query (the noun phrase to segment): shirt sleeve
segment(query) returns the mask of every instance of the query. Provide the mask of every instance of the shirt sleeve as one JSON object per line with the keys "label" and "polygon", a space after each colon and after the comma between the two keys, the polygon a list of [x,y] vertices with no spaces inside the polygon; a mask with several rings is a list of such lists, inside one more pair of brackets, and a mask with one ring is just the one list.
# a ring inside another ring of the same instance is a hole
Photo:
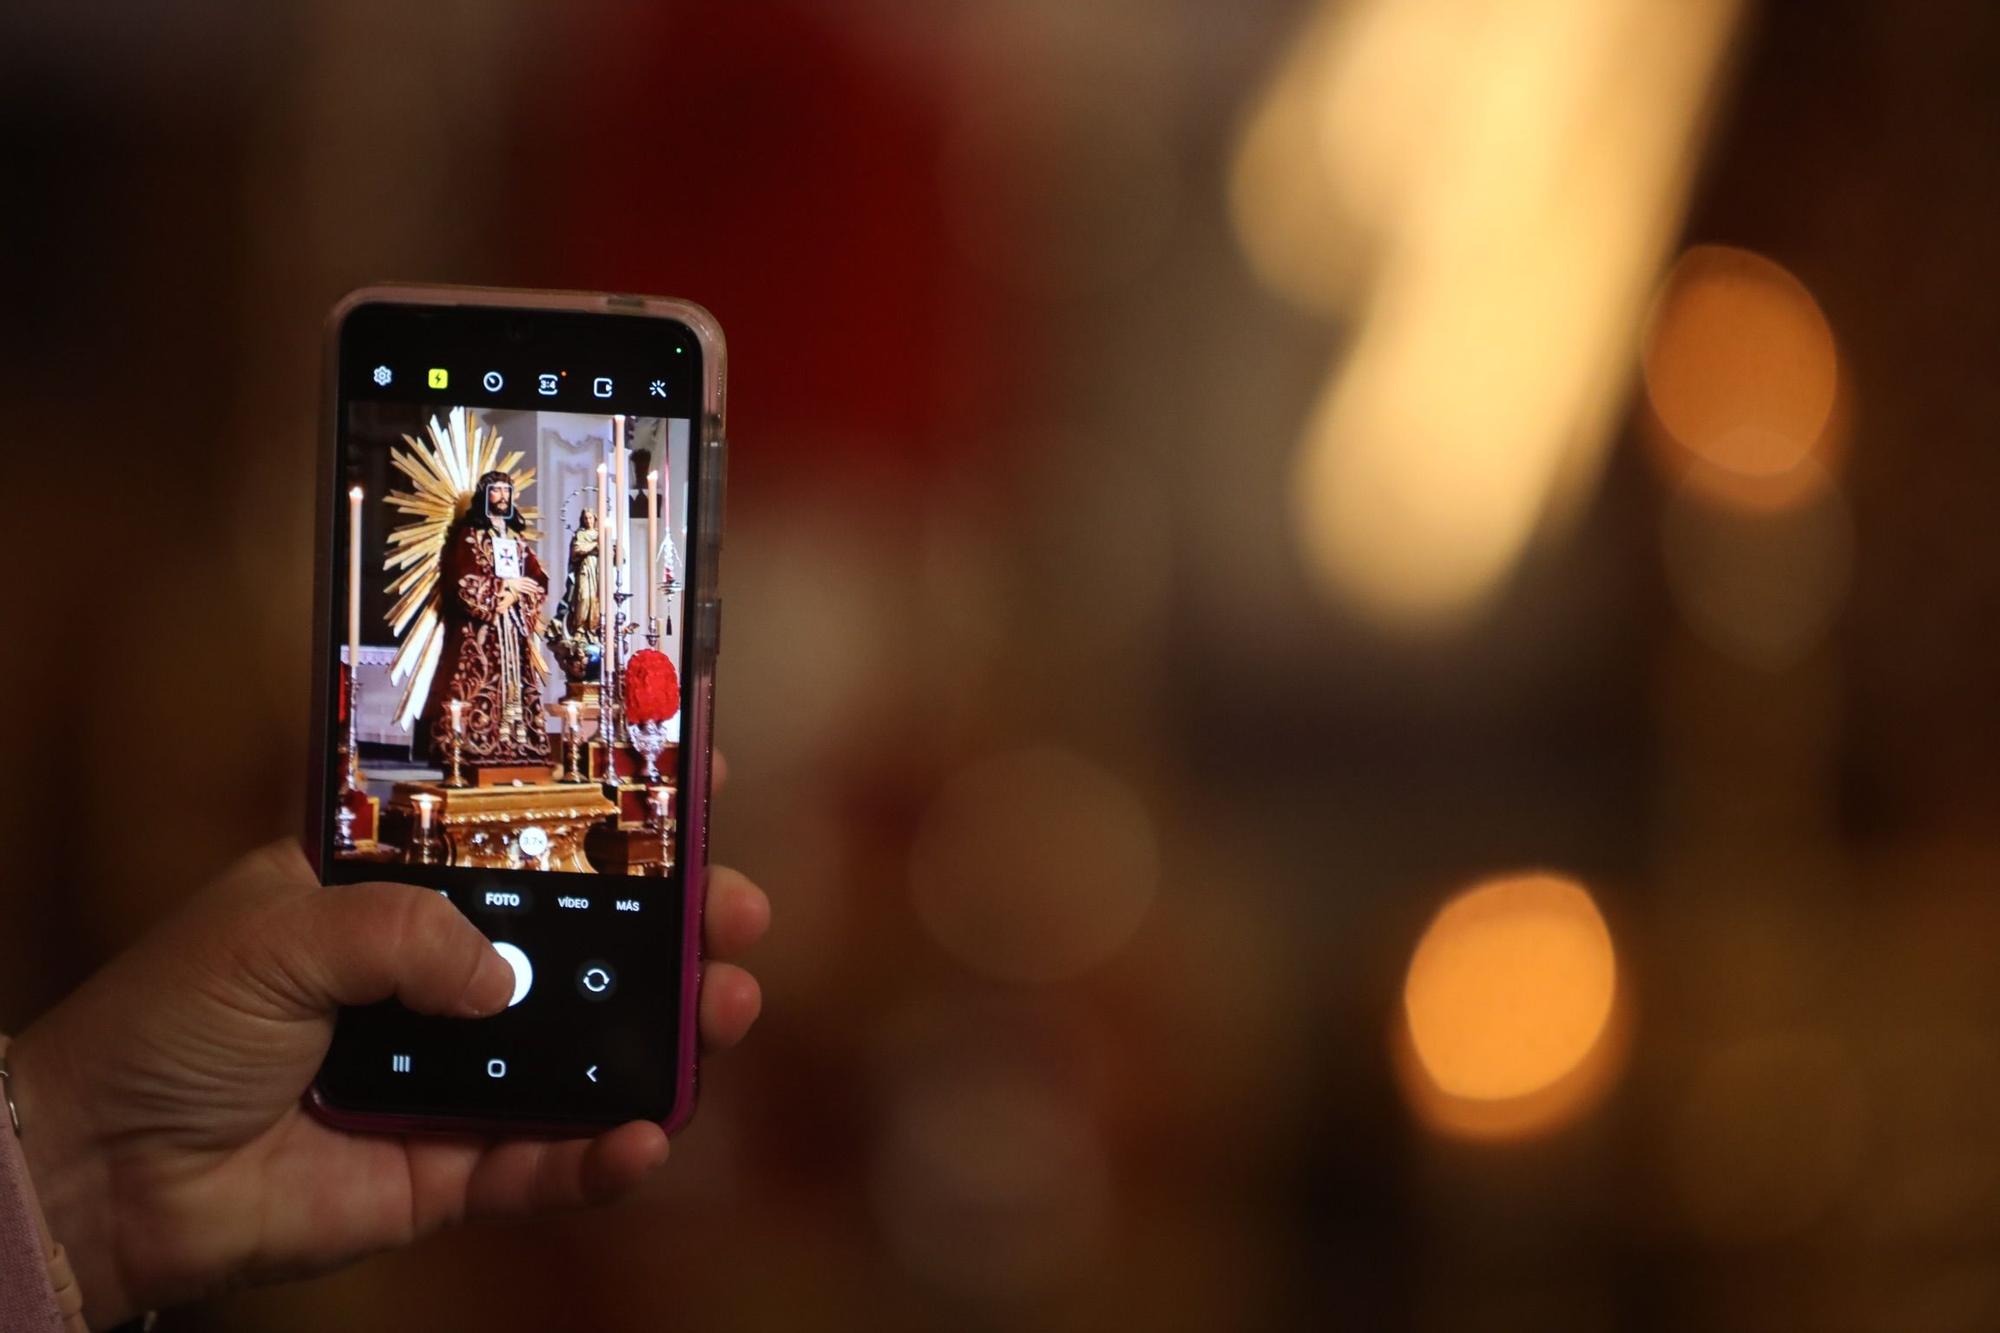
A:
{"label": "shirt sleeve", "polygon": [[[19,1143],[4,1112],[0,1110],[0,1328],[23,1333],[66,1333],[84,1328],[79,1313],[81,1300],[60,1250],[48,1239]],[[65,1299],[59,1299],[56,1287],[56,1267],[65,1279]]]}

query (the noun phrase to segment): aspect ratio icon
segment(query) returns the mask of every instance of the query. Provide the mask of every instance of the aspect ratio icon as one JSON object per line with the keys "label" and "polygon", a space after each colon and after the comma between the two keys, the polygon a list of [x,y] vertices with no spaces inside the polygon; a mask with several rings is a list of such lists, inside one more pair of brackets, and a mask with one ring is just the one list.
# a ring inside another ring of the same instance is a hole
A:
{"label": "aspect ratio icon", "polygon": [[559,375],[555,373],[543,373],[538,376],[538,392],[543,396],[555,396],[559,390]]}
{"label": "aspect ratio icon", "polygon": [[504,387],[504,379],[501,372],[490,370],[484,373],[482,380],[483,386],[487,392],[498,392]]}

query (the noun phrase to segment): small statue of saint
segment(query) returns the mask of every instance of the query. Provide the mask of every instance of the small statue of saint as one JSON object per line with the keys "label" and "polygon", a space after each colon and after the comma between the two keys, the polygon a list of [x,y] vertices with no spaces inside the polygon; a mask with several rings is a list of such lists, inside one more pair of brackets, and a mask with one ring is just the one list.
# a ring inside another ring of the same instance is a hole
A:
{"label": "small statue of saint", "polygon": [[585,508],[570,547],[561,622],[568,637],[597,639],[602,631],[599,603],[600,574],[599,569],[599,535],[596,512]]}

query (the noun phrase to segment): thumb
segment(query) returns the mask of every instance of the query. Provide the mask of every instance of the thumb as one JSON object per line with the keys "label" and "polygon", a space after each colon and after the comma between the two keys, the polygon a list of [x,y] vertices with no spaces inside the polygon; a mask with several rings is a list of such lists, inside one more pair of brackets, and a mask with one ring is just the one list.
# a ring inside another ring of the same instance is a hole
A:
{"label": "thumb", "polygon": [[410,1009],[423,1014],[476,1017],[498,1012],[507,1005],[513,986],[513,970],[482,933],[439,892],[406,885],[367,883],[316,888],[289,900],[282,910],[263,915],[257,927],[265,937],[251,955],[268,961],[270,974],[261,979],[301,1015],[320,1015],[337,1006],[370,1004],[393,996]]}

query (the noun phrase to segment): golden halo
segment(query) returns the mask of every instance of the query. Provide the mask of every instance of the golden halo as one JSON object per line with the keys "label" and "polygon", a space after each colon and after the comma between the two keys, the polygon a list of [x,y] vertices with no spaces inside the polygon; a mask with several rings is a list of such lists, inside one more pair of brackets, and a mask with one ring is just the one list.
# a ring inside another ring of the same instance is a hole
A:
{"label": "golden halo", "polygon": [[[395,576],[387,589],[394,602],[386,618],[399,644],[391,669],[391,683],[407,682],[395,717],[406,731],[424,708],[443,648],[444,632],[440,608],[440,571],[445,542],[452,525],[469,509],[476,480],[490,470],[508,473],[518,498],[533,485],[535,469],[518,467],[523,450],[500,456],[501,440],[497,430],[482,426],[476,414],[462,407],[451,409],[443,423],[435,415],[430,419],[427,441],[405,434],[390,463],[410,481],[413,490],[389,492],[384,504],[410,519],[391,531],[383,569]],[[538,509],[521,506],[524,540],[539,542]]]}

